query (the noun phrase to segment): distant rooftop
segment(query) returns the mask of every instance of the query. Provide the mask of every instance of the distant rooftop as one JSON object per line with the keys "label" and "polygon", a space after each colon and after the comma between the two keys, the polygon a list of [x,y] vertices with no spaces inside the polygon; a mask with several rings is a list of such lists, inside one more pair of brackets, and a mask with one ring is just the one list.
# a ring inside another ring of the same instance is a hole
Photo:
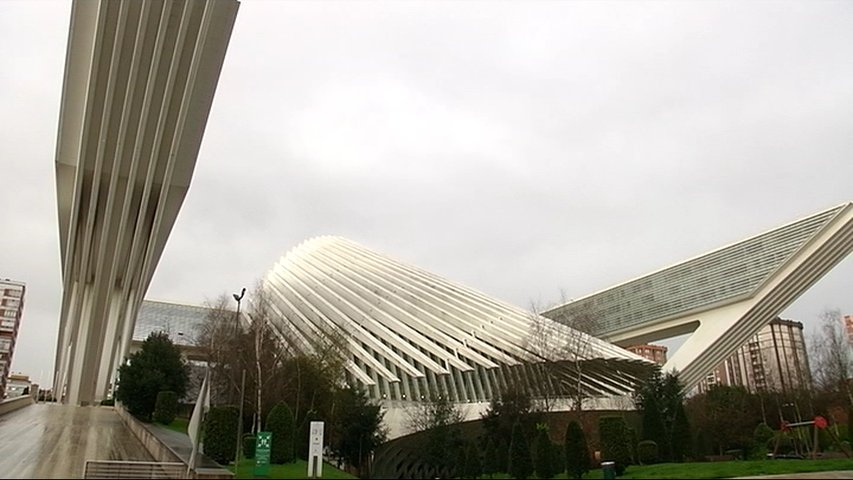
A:
{"label": "distant rooftop", "polygon": [[194,346],[201,327],[205,320],[210,309],[199,306],[178,304],[158,301],[144,300],[142,304],[137,318],[132,339],[134,341],[144,341],[151,333],[166,332],[175,345]]}

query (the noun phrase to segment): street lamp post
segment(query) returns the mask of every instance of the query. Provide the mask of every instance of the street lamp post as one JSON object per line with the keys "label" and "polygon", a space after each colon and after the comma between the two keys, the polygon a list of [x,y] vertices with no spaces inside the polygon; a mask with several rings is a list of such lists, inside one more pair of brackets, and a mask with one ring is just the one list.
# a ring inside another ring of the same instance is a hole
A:
{"label": "street lamp post", "polygon": [[244,287],[239,295],[235,293],[231,294],[237,303],[237,308],[235,325],[235,329],[239,329],[240,314],[241,302],[246,292],[246,288]]}
{"label": "street lamp post", "polygon": [[[242,427],[245,386],[245,382],[246,372],[244,367],[242,373],[239,401],[239,407],[238,426],[236,436],[236,441],[234,465],[235,477],[238,471],[242,436]],[[241,302],[247,289],[244,287],[239,295],[237,294],[232,294],[237,303],[237,311],[235,325],[235,340],[239,340],[240,322],[240,312]]]}

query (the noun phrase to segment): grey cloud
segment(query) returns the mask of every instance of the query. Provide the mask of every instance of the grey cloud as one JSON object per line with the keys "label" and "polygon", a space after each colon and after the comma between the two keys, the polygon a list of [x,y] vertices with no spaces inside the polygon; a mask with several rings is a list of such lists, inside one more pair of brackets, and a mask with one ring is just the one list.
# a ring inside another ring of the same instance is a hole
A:
{"label": "grey cloud", "polygon": [[[853,103],[853,5],[841,2],[262,2],[246,0],[242,4],[190,190],[149,292],[149,297],[194,303],[253,283],[282,254],[310,236],[335,233],[521,306],[556,303],[561,293],[577,297],[851,199]],[[41,336],[54,336],[59,293],[52,164],[69,9],[52,4],[0,2],[0,45],[21,45],[19,50],[0,51],[0,104],[4,105],[1,151],[3,172],[24,180],[0,192],[0,200],[24,206],[3,215],[7,224],[25,225],[28,233],[13,230],[0,238],[0,267],[33,285],[26,321],[40,326],[23,335],[15,369],[51,369],[52,352],[40,359],[21,351],[40,348]],[[853,266],[848,258],[785,313],[811,323],[825,305],[853,313],[849,290]]]}

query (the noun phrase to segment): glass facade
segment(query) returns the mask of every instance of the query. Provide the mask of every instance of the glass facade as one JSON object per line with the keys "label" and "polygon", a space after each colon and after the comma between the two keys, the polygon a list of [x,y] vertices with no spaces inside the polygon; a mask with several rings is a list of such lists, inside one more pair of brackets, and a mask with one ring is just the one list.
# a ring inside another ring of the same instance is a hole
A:
{"label": "glass facade", "polygon": [[543,313],[546,317],[563,322],[573,318],[582,311],[597,318],[591,333],[598,336],[650,322],[673,317],[723,301],[750,295],[826,224],[845,207],[841,206],[784,226],[595,294],[557,307]]}

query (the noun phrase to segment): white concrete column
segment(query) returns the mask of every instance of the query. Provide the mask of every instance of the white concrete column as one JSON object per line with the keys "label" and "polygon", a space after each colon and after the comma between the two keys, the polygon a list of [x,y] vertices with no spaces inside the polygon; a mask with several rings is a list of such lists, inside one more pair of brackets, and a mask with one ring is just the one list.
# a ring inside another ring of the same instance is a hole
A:
{"label": "white concrete column", "polygon": [[78,405],[80,401],[81,386],[84,380],[90,381],[95,372],[87,372],[82,368],[86,353],[88,337],[87,333],[91,327],[91,310],[94,294],[93,288],[90,284],[80,285],[81,293],[77,302],[79,308],[71,308],[77,321],[73,324],[72,339],[70,344],[69,361],[67,377],[68,386],[66,403],[73,405]]}
{"label": "white concrete column", "polygon": [[122,293],[120,289],[114,289],[111,296],[111,300],[106,320],[104,340],[102,349],[104,353],[101,357],[95,394],[95,402],[105,399],[110,386],[110,382],[114,376],[113,367],[113,352],[115,351],[119,333],[123,330],[122,319],[120,316],[123,304],[122,299]]}
{"label": "white concrete column", "polygon": [[[74,325],[72,316],[74,311],[74,308],[65,308],[64,317],[61,321],[60,330],[58,333],[58,338],[56,356],[57,360],[53,386],[54,398],[60,400],[66,384],[69,366],[71,345],[74,329],[70,326]],[[69,307],[75,305],[79,298],[80,293],[79,282],[74,281],[68,291],[68,299],[64,299]]]}

